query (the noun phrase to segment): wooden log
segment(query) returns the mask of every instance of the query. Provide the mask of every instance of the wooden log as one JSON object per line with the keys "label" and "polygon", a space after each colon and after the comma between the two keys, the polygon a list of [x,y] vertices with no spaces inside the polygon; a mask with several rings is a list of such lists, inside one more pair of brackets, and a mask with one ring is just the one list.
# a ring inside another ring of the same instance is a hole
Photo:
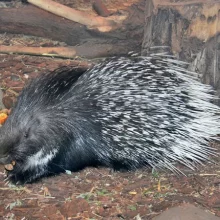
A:
{"label": "wooden log", "polygon": [[121,24],[126,17],[127,16],[123,15],[112,16],[108,18],[105,18],[98,16],[91,15],[87,13],[73,9],[59,3],[55,2],[51,0],[27,0],[27,2],[31,3],[34,5],[47,11],[62,17],[81,24],[86,26],[89,28],[95,28],[99,30],[101,32],[105,32],[110,31],[117,28],[121,26]]}
{"label": "wooden log", "polygon": [[35,47],[17,46],[8,46],[0,45],[0,53],[13,54],[23,54],[34,55],[43,56],[56,57],[69,58],[73,58],[77,56],[77,54],[76,50],[72,47]]}
{"label": "wooden log", "polygon": [[68,45],[75,46],[82,56],[92,58],[103,56],[110,56],[127,54],[130,51],[140,51],[143,36],[144,20],[144,9],[145,1],[141,0],[138,4],[131,5],[125,13],[127,17],[123,22],[122,26],[108,32],[102,32],[95,28],[89,28],[86,26],[60,17],[40,9],[34,6],[29,5],[18,8],[0,8],[0,33],[24,34],[42,37],[67,43]]}

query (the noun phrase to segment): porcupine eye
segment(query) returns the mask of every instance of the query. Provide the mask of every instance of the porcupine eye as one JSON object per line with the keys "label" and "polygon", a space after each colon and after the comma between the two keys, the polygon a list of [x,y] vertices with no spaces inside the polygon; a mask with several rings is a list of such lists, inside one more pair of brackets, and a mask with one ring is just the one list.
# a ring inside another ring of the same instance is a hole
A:
{"label": "porcupine eye", "polygon": [[24,134],[24,138],[28,138],[28,132],[25,132]]}
{"label": "porcupine eye", "polygon": [[24,138],[26,138],[27,139],[30,135],[30,128],[28,129],[24,132]]}

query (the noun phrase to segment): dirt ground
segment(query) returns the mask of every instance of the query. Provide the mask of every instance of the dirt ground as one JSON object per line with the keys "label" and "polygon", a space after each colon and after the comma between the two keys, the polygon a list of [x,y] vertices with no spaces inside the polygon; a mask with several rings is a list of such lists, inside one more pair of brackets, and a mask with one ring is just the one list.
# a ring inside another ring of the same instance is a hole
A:
{"label": "dirt ground", "polygon": [[[183,167],[181,168],[187,176],[177,176],[171,173],[167,173],[160,171],[153,171],[146,169],[139,170],[135,172],[123,172],[125,173],[113,172],[106,168],[88,168],[80,172],[63,174],[58,176],[43,179],[36,183],[18,187],[4,181],[5,175],[3,166],[0,167],[0,215],[2,219],[151,219],[167,209],[188,203],[202,208],[220,217],[220,158],[216,157],[214,163],[208,163],[193,171],[187,169]],[[54,58],[38,57],[23,55],[6,55],[0,54],[0,84],[1,88],[4,93],[3,102],[7,108],[11,108],[17,96],[22,89],[25,83],[30,79],[45,71],[50,71],[64,65],[75,65],[75,61]],[[57,46],[61,43],[33,37],[29,37],[8,35],[0,35],[0,43],[6,45],[15,44],[17,45],[22,44],[34,46],[51,45]],[[211,144],[216,148],[218,153],[220,153],[220,144]]]}
{"label": "dirt ground", "polygon": [[[86,168],[80,172],[72,173],[68,173],[49,178],[45,178],[36,183],[19,186],[15,186],[5,181],[5,174],[4,167],[0,165],[0,219],[24,219],[63,219],[130,219],[152,219],[164,211],[172,207],[181,206],[185,204],[191,204],[204,210],[220,218],[220,157],[215,157],[213,163],[207,163],[193,171],[181,166],[181,169],[186,175],[178,176],[169,172],[150,170],[146,168],[132,172],[113,172],[106,168]],[[4,94],[2,101],[9,110],[15,101],[17,96],[27,81],[32,78],[44,72],[53,70],[64,65],[77,65],[74,60],[59,59],[43,57],[36,57],[25,55],[12,55],[0,54],[0,86]],[[52,46],[62,46],[66,44],[59,42],[53,42],[49,40],[33,37],[5,34],[0,36],[0,45]],[[220,154],[220,144],[212,143],[212,146],[216,148],[218,154]],[[69,6],[75,6],[69,2],[64,0],[62,2]],[[124,1],[124,5],[129,4],[129,1]],[[86,10],[82,3],[81,10]],[[82,64],[86,60],[81,60]]]}

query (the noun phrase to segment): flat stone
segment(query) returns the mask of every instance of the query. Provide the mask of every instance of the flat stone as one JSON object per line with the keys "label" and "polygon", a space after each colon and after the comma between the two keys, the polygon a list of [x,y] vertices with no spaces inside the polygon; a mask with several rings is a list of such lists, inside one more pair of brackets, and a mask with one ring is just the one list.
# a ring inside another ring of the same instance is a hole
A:
{"label": "flat stone", "polygon": [[167,210],[162,213],[158,216],[154,217],[153,220],[220,220],[220,217],[215,216],[211,213],[200,208],[194,206],[190,204],[185,204],[183,205],[178,207],[174,207]]}
{"label": "flat stone", "polygon": [[5,107],[2,101],[3,95],[3,93],[1,89],[0,90],[0,109],[4,109]]}
{"label": "flat stone", "polygon": [[4,96],[1,100],[1,101],[5,107],[5,108],[9,109],[12,108],[13,104],[13,99],[12,98],[8,96]]}

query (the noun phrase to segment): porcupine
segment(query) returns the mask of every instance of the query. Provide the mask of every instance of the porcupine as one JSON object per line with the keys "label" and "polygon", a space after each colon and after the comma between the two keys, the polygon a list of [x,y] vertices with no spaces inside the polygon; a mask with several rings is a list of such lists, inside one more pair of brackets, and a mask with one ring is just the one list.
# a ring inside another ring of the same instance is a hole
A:
{"label": "porcupine", "polygon": [[166,168],[178,173],[174,165],[178,162],[192,168],[197,164],[208,160],[209,156],[215,152],[209,146],[209,141],[215,138],[220,132],[220,124],[219,107],[211,103],[214,98],[212,87],[201,83],[185,69],[180,66],[181,62],[166,58],[153,57],[117,58],[111,58],[98,64],[86,71],[68,67],[64,67],[34,79],[23,89],[8,119],[0,130],[0,161],[5,164],[14,162],[13,169],[8,170],[8,179],[14,183],[30,183],[42,177],[60,173],[68,170],[77,171],[89,166],[105,166],[117,170],[131,170],[146,166],[154,168]]}

